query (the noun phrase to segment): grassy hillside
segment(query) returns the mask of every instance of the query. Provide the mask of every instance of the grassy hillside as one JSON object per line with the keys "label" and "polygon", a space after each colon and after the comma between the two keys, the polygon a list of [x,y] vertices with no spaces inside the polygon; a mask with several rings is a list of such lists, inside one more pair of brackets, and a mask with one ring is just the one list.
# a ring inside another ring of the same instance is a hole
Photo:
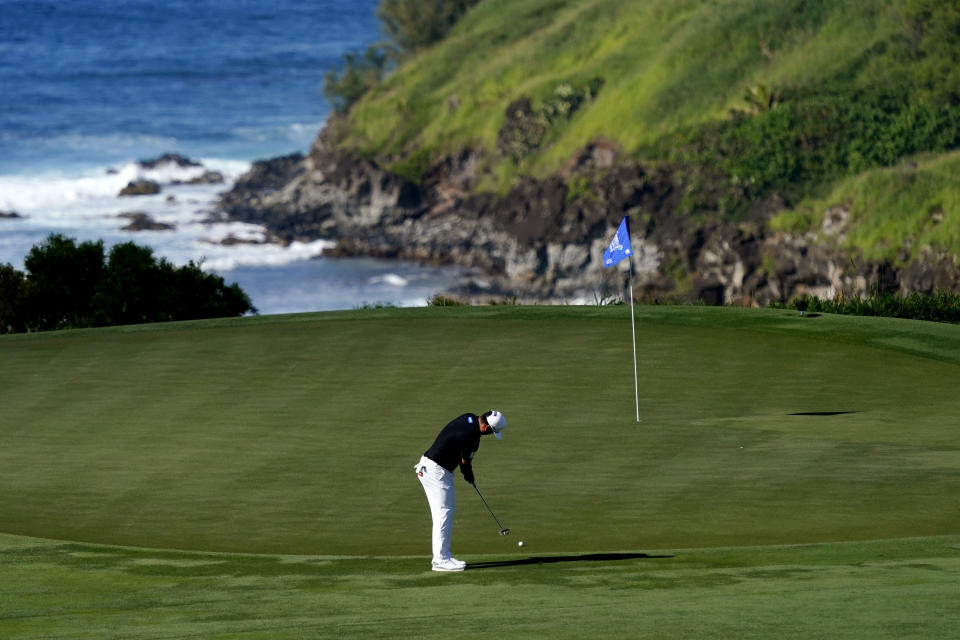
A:
{"label": "grassy hillside", "polygon": [[[887,2],[802,3],[808,8],[798,9],[797,3],[668,1],[611,3],[603,0],[488,0],[479,4],[443,43],[411,60],[353,112],[351,134],[357,136],[359,147],[370,153],[403,152],[419,146],[446,152],[475,144],[493,150],[507,104],[523,94],[546,101],[561,84],[577,85],[601,76],[605,84],[594,101],[583,108],[567,126],[559,127],[549,148],[531,160],[531,170],[554,171],[575,150],[597,136],[614,139],[633,152],[680,127],[725,118],[730,109],[745,107],[744,93],[758,84],[781,87],[815,86],[850,72],[850,65],[893,33],[895,14]],[[460,106],[450,110],[448,97],[459,97]]]}
{"label": "grassy hillside", "polygon": [[956,251],[960,244],[960,191],[960,151],[934,155],[922,155],[895,167],[871,169],[855,176],[838,181],[822,196],[806,198],[795,209],[778,214],[771,222],[774,229],[797,231],[821,228],[825,211],[834,206],[848,207],[851,218],[850,232],[838,240],[847,248],[858,248],[866,258],[898,260],[904,255],[915,257],[927,247],[940,251]]}
{"label": "grassy hillside", "polygon": [[[484,0],[468,13],[444,42],[413,57],[353,109],[338,135],[341,142],[414,179],[435,159],[466,147],[483,150],[480,189],[505,191],[520,174],[541,177],[559,170],[575,151],[597,138],[615,141],[631,159],[680,167],[696,189],[699,174],[718,171],[735,202],[718,206],[734,210],[773,192],[785,197],[795,225],[812,219],[802,211],[816,202],[819,217],[824,206],[848,205],[846,181],[868,181],[875,192],[868,206],[861,197],[850,243],[870,254],[891,253],[873,238],[880,227],[885,237],[911,236],[913,222],[891,175],[876,169],[895,166],[917,153],[942,154],[960,146],[960,37],[960,9],[934,0],[809,1],[785,2],[674,0]],[[508,104],[526,96],[544,126],[543,135],[514,155],[497,146]],[[958,224],[960,180],[947,176],[930,206],[940,208],[949,228]]]}

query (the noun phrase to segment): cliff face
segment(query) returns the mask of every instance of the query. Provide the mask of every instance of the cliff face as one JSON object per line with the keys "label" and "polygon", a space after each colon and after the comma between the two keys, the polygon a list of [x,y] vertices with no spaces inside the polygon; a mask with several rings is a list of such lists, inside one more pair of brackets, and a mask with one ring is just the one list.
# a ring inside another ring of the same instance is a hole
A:
{"label": "cliff face", "polygon": [[514,297],[526,301],[590,301],[622,293],[620,274],[602,267],[602,254],[622,217],[630,214],[634,261],[634,296],[639,300],[700,300],[709,304],[764,305],[806,293],[822,296],[864,295],[878,291],[958,291],[960,281],[952,257],[928,254],[903,266],[859,260],[839,249],[850,216],[841,207],[827,212],[821,232],[801,236],[767,232],[765,222],[778,205],[775,197],[756,204],[746,217],[733,221],[719,215],[691,217],[677,213],[689,180],[681,171],[650,171],[635,162],[619,160],[615,144],[600,140],[577,153],[560,173],[543,180],[524,179],[503,197],[473,191],[482,157],[468,149],[429,168],[419,186],[369,161],[332,147],[321,134],[308,156],[296,155],[259,162],[221,199],[221,207],[231,218],[264,225],[281,241],[335,239],[338,245],[328,254],[377,256],[468,267],[474,275],[459,291],[448,292],[467,297]]}

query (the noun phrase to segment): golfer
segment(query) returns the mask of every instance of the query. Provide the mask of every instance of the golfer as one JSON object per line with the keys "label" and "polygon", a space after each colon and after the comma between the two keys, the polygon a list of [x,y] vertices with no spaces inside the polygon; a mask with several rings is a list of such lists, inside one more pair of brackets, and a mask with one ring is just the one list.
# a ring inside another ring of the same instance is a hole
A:
{"label": "golfer", "polygon": [[492,434],[499,440],[506,425],[506,420],[501,412],[493,410],[480,416],[470,413],[463,414],[453,420],[442,429],[431,446],[424,454],[414,468],[426,494],[432,517],[432,570],[446,572],[463,571],[467,564],[451,556],[450,548],[455,508],[455,496],[452,472],[459,466],[465,480],[473,485],[472,459],[478,449],[481,436]]}

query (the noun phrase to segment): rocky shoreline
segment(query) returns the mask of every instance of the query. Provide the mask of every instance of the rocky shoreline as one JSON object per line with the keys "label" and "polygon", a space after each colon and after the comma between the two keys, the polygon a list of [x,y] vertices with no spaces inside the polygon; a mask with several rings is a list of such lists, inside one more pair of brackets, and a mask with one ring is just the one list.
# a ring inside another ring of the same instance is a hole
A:
{"label": "rocky shoreline", "polygon": [[857,259],[839,248],[850,219],[844,208],[830,209],[819,232],[800,235],[768,231],[766,222],[780,204],[775,197],[755,204],[744,220],[676,215],[687,184],[681,171],[650,171],[635,162],[621,159],[615,143],[599,140],[577,153],[558,174],[542,180],[523,179],[506,196],[475,192],[482,152],[466,150],[431,166],[419,185],[329,143],[322,131],[310,152],[256,162],[220,199],[219,208],[231,219],[262,225],[281,242],[333,239],[337,245],[323,255],[383,257],[467,268],[471,275],[460,288],[446,293],[472,300],[514,298],[519,301],[556,303],[601,301],[624,293],[625,273],[602,268],[602,254],[624,214],[631,216],[635,299],[642,301],[701,301],[708,304],[763,306],[805,294],[861,296],[890,291],[905,293],[960,290],[960,278],[952,256],[928,254],[903,266]]}

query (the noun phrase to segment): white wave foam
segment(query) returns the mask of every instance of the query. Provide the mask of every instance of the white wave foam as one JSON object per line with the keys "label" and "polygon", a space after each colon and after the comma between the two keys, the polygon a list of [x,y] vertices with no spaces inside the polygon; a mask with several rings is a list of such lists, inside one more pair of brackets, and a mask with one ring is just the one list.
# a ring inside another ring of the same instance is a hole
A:
{"label": "white wave foam", "polygon": [[311,123],[291,123],[271,126],[237,127],[231,131],[232,135],[242,139],[257,141],[269,141],[284,140],[301,146],[309,146],[316,137],[317,133],[324,127],[325,122],[315,122]]}
{"label": "white wave foam", "polygon": [[[32,175],[0,175],[0,210],[12,210],[24,213],[42,216],[51,211],[62,211],[76,207],[111,207],[121,190],[133,180],[150,180],[163,185],[189,181],[200,177],[208,170],[220,171],[229,183],[249,168],[249,163],[229,160],[207,159],[199,166],[181,167],[171,162],[162,163],[153,168],[147,168],[135,162],[128,162],[118,168],[104,167],[76,173],[50,172]],[[230,187],[219,184],[218,191]]]}
{"label": "white wave foam", "polygon": [[87,174],[76,176],[68,176],[56,173],[50,173],[42,175],[8,176],[0,176],[0,208],[17,211],[21,213],[44,216],[48,212],[60,211],[82,201],[92,202],[109,197],[116,197],[119,192],[130,180],[119,173],[109,174],[102,172],[98,174]]}
{"label": "white wave foam", "polygon": [[388,273],[370,278],[368,282],[371,284],[385,284],[396,287],[406,287],[409,283],[407,279],[394,273]]}
{"label": "white wave foam", "polygon": [[212,157],[201,157],[195,160],[200,163],[208,169],[221,172],[228,180],[232,181],[250,169],[251,162],[245,161]]}
{"label": "white wave foam", "polygon": [[180,182],[187,182],[198,179],[207,171],[203,166],[180,166],[172,162],[166,162],[151,168],[145,168],[136,164],[130,165],[124,165],[120,172],[123,176],[129,175],[131,180],[148,180],[156,182],[162,185]]}
{"label": "white wave foam", "polygon": [[[0,221],[0,264],[10,263],[21,269],[26,253],[52,233],[61,233],[80,242],[102,240],[108,250],[115,244],[131,241],[152,248],[156,255],[178,265],[200,261],[206,270],[228,270],[243,266],[278,266],[319,256],[323,250],[333,245],[332,241],[296,242],[285,246],[269,242],[266,229],[247,223],[218,221],[213,214],[219,193],[229,189],[236,178],[251,166],[246,162],[205,157],[199,166],[181,167],[168,162],[149,169],[136,162],[129,162],[113,169],[101,168],[71,175],[63,172],[52,172],[40,175],[0,175],[0,211],[16,211],[22,218]],[[161,193],[155,195],[120,197],[118,192],[130,182],[138,179],[154,180],[162,185]],[[144,214],[154,221],[172,226],[169,230],[129,231],[123,228],[129,224],[129,213]],[[224,173],[226,182],[218,184],[181,184],[202,174],[206,169]]]}
{"label": "white wave foam", "polygon": [[[227,271],[241,267],[269,267],[282,266],[290,263],[319,257],[324,250],[334,245],[334,241],[319,240],[311,242],[297,242],[286,245],[273,244],[224,246],[210,245],[202,257],[203,261],[202,266],[204,270],[217,271]],[[198,246],[197,250],[204,251],[204,246]]]}
{"label": "white wave foam", "polygon": [[[115,244],[131,241],[154,250],[154,254],[175,264],[199,263],[204,270],[221,274],[229,283],[238,282],[263,314],[353,308],[363,303],[420,306],[457,277],[456,270],[434,270],[395,262],[364,259],[311,260],[335,243],[328,240],[275,245],[262,226],[223,220],[213,214],[219,193],[231,188],[233,181],[249,167],[248,162],[211,158],[194,158],[207,169],[219,171],[227,178],[224,184],[168,184],[184,180],[204,169],[164,166],[149,170],[134,162],[120,164],[109,174],[106,167],[72,174],[63,171],[34,175],[0,175],[0,211],[17,211],[23,218],[0,219],[0,264],[9,263],[21,271],[26,253],[52,233],[61,233],[80,242],[102,240],[107,251]],[[118,192],[133,178],[153,179],[163,184],[161,194],[119,198]],[[121,213],[143,213],[155,221],[172,225],[174,229],[135,232],[122,230],[131,221]]]}

